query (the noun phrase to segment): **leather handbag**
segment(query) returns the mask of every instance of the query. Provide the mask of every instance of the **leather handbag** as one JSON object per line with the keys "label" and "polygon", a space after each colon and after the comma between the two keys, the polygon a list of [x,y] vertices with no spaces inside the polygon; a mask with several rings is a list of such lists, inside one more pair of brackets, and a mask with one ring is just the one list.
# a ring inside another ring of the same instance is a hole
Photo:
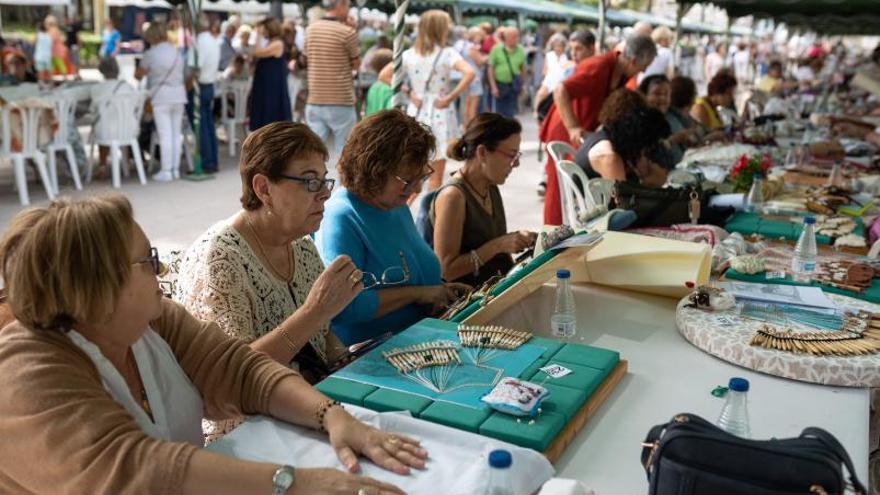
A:
{"label": "leather handbag", "polygon": [[676,224],[695,222],[699,219],[703,194],[700,188],[692,186],[683,188],[652,188],[629,182],[619,181],[615,183],[612,193],[613,207],[633,211],[637,214],[637,220],[631,227],[667,227]]}
{"label": "leather handbag", "polygon": [[[730,434],[698,416],[684,413],[674,416],[670,422],[652,427],[642,445],[641,460],[649,479],[649,495],[792,495],[796,494],[843,495],[846,489],[858,494],[867,495],[866,489],[856,476],[850,457],[835,437],[823,429],[813,427],[807,428],[796,438],[761,440],[746,439]],[[845,466],[849,477],[845,477],[841,465]]]}

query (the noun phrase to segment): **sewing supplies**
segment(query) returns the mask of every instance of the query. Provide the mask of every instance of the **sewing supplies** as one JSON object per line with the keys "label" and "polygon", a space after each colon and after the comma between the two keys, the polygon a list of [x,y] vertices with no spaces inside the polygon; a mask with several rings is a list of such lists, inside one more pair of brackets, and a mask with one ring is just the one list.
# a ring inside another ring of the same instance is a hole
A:
{"label": "sewing supplies", "polygon": [[815,281],[819,283],[841,289],[849,290],[860,293],[872,285],[873,278],[877,275],[872,265],[849,260],[835,260],[833,261],[823,261],[818,264],[814,277]]}
{"label": "sewing supplies", "polygon": [[433,341],[401,348],[395,348],[382,353],[384,359],[394,366],[399,372],[408,378],[436,392],[441,393],[445,390],[448,383],[456,366],[462,364],[457,345],[451,341]]}
{"label": "sewing supplies", "polygon": [[567,225],[561,225],[556,227],[548,232],[540,232],[540,241],[543,252],[544,251],[548,250],[555,246],[566,239],[573,236],[575,233],[572,227]]}
{"label": "sewing supplies", "polygon": [[756,255],[741,255],[735,257],[730,260],[730,267],[740,273],[749,274],[756,274],[766,271],[765,261],[763,257]]}
{"label": "sewing supplies", "polygon": [[836,311],[818,311],[799,306],[784,304],[753,301],[744,301],[739,307],[739,316],[757,320],[767,323],[785,326],[796,324],[819,330],[838,330],[842,328],[844,323],[844,317]]}
{"label": "sewing supplies", "polygon": [[829,331],[801,332],[789,328],[781,330],[768,324],[761,325],[754,336],[750,340],[750,345],[789,352],[819,356],[829,355],[846,356],[874,354],[880,352],[880,315],[861,312],[856,315],[849,315],[844,318],[844,322],[839,330]]}
{"label": "sewing supplies", "polygon": [[539,385],[510,377],[505,377],[487,394],[480,399],[497,411],[515,416],[526,417],[534,417],[538,414],[541,403],[550,393],[547,389]]}
{"label": "sewing supplies", "polygon": [[439,318],[443,320],[448,320],[454,317],[460,312],[465,309],[473,302],[479,300],[481,307],[485,307],[494,297],[491,293],[495,286],[505,278],[501,275],[495,275],[486,280],[481,287],[474,290],[466,292],[463,296],[450,305],[444,313]]}
{"label": "sewing supplies", "polygon": [[713,311],[723,311],[734,307],[736,303],[735,297],[726,290],[716,287],[703,285],[696,288],[688,297],[689,302],[688,307],[700,309],[707,309]]}
{"label": "sewing supplies", "polygon": [[460,324],[458,328],[458,335],[462,346],[462,350],[474,364],[480,366],[493,359],[499,350],[514,350],[532,338],[532,333],[520,331],[498,326],[485,326]]}

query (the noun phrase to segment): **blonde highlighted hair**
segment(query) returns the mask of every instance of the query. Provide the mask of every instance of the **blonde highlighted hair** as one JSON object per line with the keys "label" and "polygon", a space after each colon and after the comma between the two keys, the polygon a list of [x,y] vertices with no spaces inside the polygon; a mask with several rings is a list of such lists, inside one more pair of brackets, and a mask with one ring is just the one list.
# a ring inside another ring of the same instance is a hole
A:
{"label": "blonde highlighted hair", "polygon": [[430,54],[437,47],[442,47],[448,37],[451,21],[449,14],[444,11],[435,9],[424,12],[419,19],[417,38],[414,44],[414,48],[417,53],[421,55]]}
{"label": "blonde highlighted hair", "polygon": [[0,268],[6,288],[9,306],[16,319],[30,328],[50,330],[69,330],[76,322],[100,322],[110,317],[117,298],[131,271],[130,256],[135,225],[130,202],[122,195],[108,195],[78,200],[55,200],[47,206],[28,209],[15,216],[0,241]]}

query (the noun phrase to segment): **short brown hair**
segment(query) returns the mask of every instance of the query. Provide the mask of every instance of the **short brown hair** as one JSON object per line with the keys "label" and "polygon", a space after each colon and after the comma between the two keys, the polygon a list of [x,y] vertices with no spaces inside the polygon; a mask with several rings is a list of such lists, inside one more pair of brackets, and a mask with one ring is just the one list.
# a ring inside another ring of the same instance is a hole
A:
{"label": "short brown hair", "polygon": [[168,36],[167,27],[165,23],[158,21],[152,21],[143,35],[144,41],[145,41],[152,46],[168,40]]}
{"label": "short brown hair", "polygon": [[370,63],[370,69],[377,74],[389,63],[393,61],[393,54],[392,50],[385,48],[378,48],[373,54]]}
{"label": "short brown hair", "polygon": [[76,322],[101,322],[112,313],[116,300],[131,271],[130,255],[135,223],[129,201],[122,195],[115,194],[76,200],[55,200],[47,206],[25,210],[14,217],[0,241],[0,266],[8,293],[8,301],[15,318],[28,327],[36,329],[69,330]]}
{"label": "short brown hair", "polygon": [[313,154],[319,155],[326,161],[329,157],[326,146],[316,134],[305,124],[286,121],[279,121],[264,126],[248,135],[242,146],[239,169],[242,182],[242,195],[240,199],[243,208],[247,210],[257,210],[263,205],[253,189],[253,178],[258,173],[266,176],[273,182],[277,182],[287,165],[293,160]]}
{"label": "short brown hair", "polygon": [[637,108],[643,108],[647,106],[645,99],[640,93],[623,88],[612,92],[606,99],[601,108],[598,118],[598,122],[603,125],[607,125],[610,122],[618,120],[623,116]]}
{"label": "short brown hair", "polygon": [[694,81],[690,78],[682,76],[675,76],[670,82],[670,88],[671,106],[675,108],[689,108],[693,103],[696,97],[697,91]]}
{"label": "short brown hair", "polygon": [[263,27],[265,37],[270,40],[280,38],[282,34],[282,27],[280,22],[277,18],[271,17],[265,19],[260,23]]}
{"label": "short brown hair", "polygon": [[710,96],[723,94],[737,86],[737,80],[730,72],[723,70],[717,73],[710,81],[707,88],[707,94]]}
{"label": "short brown hair", "polygon": [[354,127],[343,150],[337,167],[342,185],[358,196],[371,196],[380,192],[389,178],[393,175],[420,171],[433,156],[436,149],[436,140],[429,128],[399,110],[383,110],[366,117]]}

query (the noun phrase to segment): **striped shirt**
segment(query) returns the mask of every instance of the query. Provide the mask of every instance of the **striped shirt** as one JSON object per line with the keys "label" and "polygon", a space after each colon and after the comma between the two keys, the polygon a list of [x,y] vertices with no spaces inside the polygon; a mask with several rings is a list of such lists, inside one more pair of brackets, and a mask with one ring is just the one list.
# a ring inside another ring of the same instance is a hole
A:
{"label": "striped shirt", "polygon": [[306,31],[305,50],[308,62],[308,104],[353,106],[355,102],[352,74],[352,61],[359,57],[359,45],[355,29],[340,21],[329,19],[321,19],[310,24]]}

